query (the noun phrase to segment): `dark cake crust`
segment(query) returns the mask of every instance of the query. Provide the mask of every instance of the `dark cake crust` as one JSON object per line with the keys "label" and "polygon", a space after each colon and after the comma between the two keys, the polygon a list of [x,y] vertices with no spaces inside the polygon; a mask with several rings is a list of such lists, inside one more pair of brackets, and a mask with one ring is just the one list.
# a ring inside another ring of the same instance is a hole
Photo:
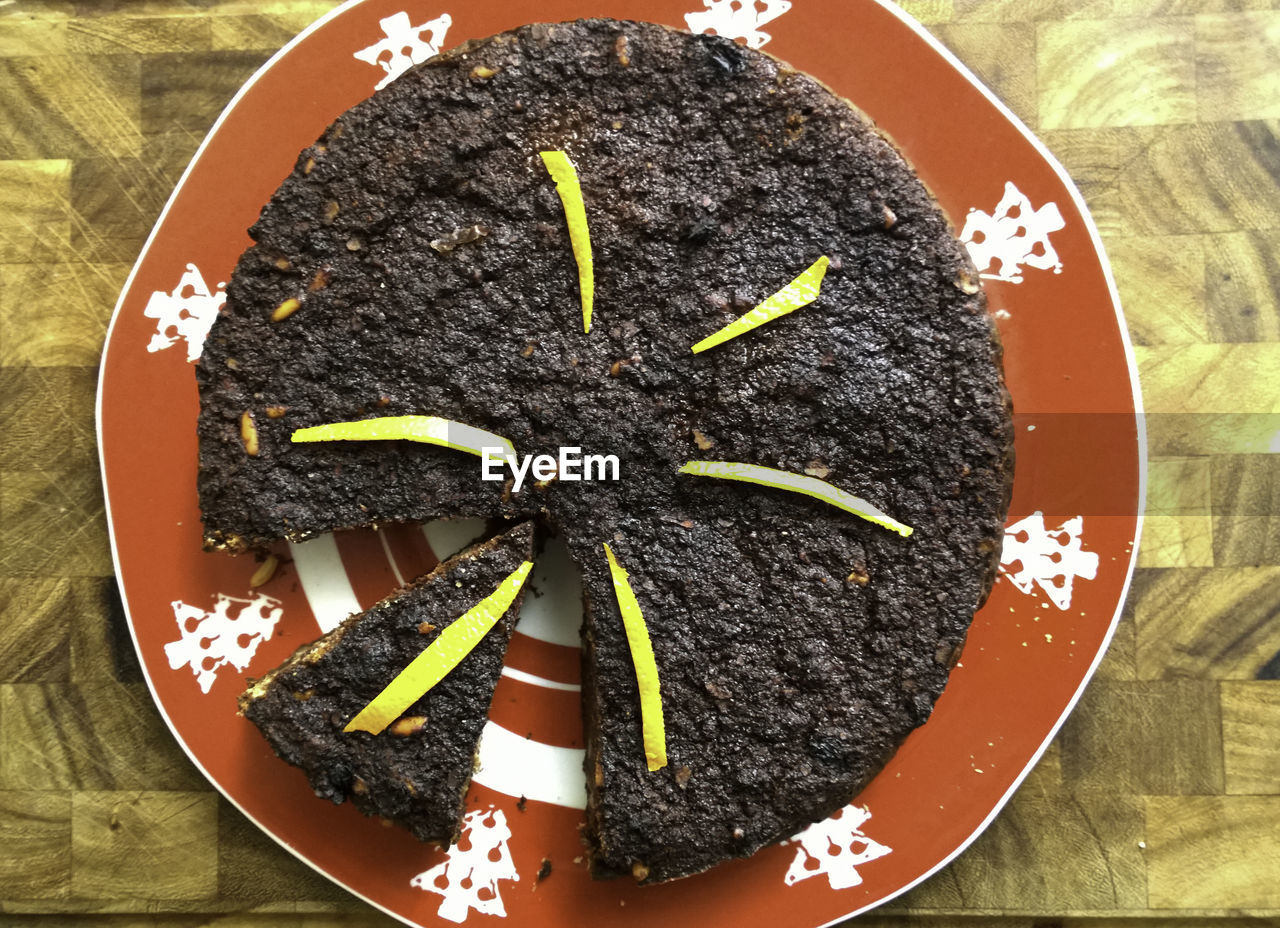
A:
{"label": "dark cake crust", "polygon": [[366,815],[382,816],[408,828],[419,840],[449,843],[458,839],[479,741],[524,593],[449,675],[416,702],[391,727],[376,735],[361,731],[345,733],[342,728],[449,625],[491,593],[533,553],[534,525],[526,522],[499,537],[463,551],[366,612],[352,616],[322,638],[299,649],[288,661],[251,685],[240,698],[240,712],[260,729],[278,756],[303,770],[317,795],[339,804],[349,800]]}
{"label": "dark cake crust", "polygon": [[[452,516],[531,517],[564,534],[585,579],[584,708],[588,733],[588,840],[596,872],[656,881],[686,875],[791,835],[850,801],[910,731],[928,717],[994,575],[1012,474],[1012,434],[996,339],[973,268],[933,200],[898,153],[860,114],[808,77],[734,43],[643,24],[595,20],[520,29],[455,49],[418,67],[341,117],[300,159],[256,223],[200,362],[201,499],[208,545],[237,549],[347,526]],[[341,419],[400,414],[438,415],[506,435],[521,453],[554,453],[563,445],[622,457],[620,482],[527,484],[522,492],[480,481],[475,457],[409,443],[289,445],[292,429]],[[631,575],[660,668],[670,765],[651,774],[644,765],[635,679],[602,549],[606,541]],[[794,493],[676,475],[677,466],[696,459],[740,461],[819,475],[915,528],[908,540]],[[583,334],[574,259],[557,193],[537,155],[540,149],[567,150],[581,177],[596,259],[595,327]],[[822,254],[832,259],[819,299],[803,309],[696,357],[689,347],[785,284]],[[247,456],[239,428],[246,411],[257,425],[258,454]],[[302,301],[292,316],[272,323],[272,310],[290,298]],[[458,231],[476,226],[479,238],[450,247]]]}

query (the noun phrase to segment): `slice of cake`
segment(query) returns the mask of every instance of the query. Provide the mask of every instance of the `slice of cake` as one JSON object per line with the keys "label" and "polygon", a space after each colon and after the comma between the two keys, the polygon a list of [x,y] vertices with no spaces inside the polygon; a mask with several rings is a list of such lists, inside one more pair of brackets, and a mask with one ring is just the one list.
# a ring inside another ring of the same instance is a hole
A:
{"label": "slice of cake", "polygon": [[365,814],[381,816],[401,824],[423,841],[452,842],[462,827],[464,798],[472,775],[479,740],[523,596],[522,587],[491,630],[446,676],[377,733],[345,729],[417,657],[461,618],[492,594],[533,556],[534,526],[527,522],[498,537],[465,550],[364,613],[353,616],[320,639],[301,648],[283,664],[252,684],[240,699],[241,712],[260,729],[279,757],[303,769],[317,795],[337,803],[349,800]]}

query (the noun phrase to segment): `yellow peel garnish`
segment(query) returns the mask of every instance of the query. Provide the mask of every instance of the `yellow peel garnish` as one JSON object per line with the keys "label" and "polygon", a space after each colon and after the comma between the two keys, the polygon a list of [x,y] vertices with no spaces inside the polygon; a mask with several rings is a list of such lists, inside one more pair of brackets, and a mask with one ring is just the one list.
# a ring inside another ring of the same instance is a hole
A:
{"label": "yellow peel garnish", "polygon": [[590,332],[593,303],[593,258],[582,190],[574,165],[563,151],[554,150],[539,152],[544,164],[555,183],[565,213],[572,249],[578,268],[578,278],[583,318],[584,332]]}
{"label": "yellow peel garnish", "polygon": [[692,346],[693,353],[697,354],[756,328],[811,303],[818,297],[821,284],[830,261],[824,255],[788,284],[770,296],[750,311],[711,335]]}
{"label": "yellow peel garnish", "polygon": [[483,638],[512,605],[533,566],[532,561],[524,561],[521,566],[502,581],[496,590],[452,623],[345,726],[344,732],[365,731],[375,735],[383,731],[428,691],[443,679]]}
{"label": "yellow peel garnish", "polygon": [[642,734],[647,766],[651,772],[667,765],[664,721],[657,667],[648,631],[641,610],[629,583],[627,571],[619,566],[607,542],[603,547],[609,564],[615,595],[619,605],[638,683],[641,709]]}
{"label": "yellow peel garnish", "polygon": [[912,528],[895,520],[868,502],[820,479],[767,467],[741,463],[692,461],[679,468],[679,473],[741,481],[796,492],[820,500],[906,537],[912,535]]}
{"label": "yellow peel garnish", "polygon": [[432,416],[408,415],[334,423],[297,429],[292,434],[291,441],[295,443],[348,440],[406,440],[437,445],[482,456],[484,448],[500,447],[504,453],[514,456],[516,451],[510,441],[496,434],[454,421]]}

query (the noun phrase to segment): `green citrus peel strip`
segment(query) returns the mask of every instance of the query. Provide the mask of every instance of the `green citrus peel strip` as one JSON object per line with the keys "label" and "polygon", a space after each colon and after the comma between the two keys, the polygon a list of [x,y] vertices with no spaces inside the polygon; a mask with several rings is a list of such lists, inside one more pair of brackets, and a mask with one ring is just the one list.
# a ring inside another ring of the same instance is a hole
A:
{"label": "green citrus peel strip", "polygon": [[583,195],[575,167],[563,151],[554,150],[539,152],[544,164],[554,182],[564,210],[573,253],[578,267],[578,278],[583,318],[584,332],[590,332],[593,304],[594,283],[592,251]]}
{"label": "green citrus peel strip", "polygon": [[467,656],[511,606],[534,565],[531,561],[524,561],[520,567],[501,582],[495,591],[444,629],[431,644],[403,670],[345,726],[344,732],[361,731],[379,734],[440,681],[462,660]]}
{"label": "green citrus peel strip", "polygon": [[328,424],[298,429],[293,432],[291,440],[295,443],[348,440],[405,440],[436,445],[483,456],[483,448],[500,447],[507,455],[515,456],[515,450],[510,441],[493,433],[454,421],[432,416],[407,415]]}
{"label": "green citrus peel strip", "polygon": [[820,479],[771,468],[741,463],[692,461],[679,468],[679,473],[699,476],[741,481],[799,493],[822,501],[906,537],[912,535],[913,529],[895,520],[866,501]]}
{"label": "green citrus peel strip", "polygon": [[824,255],[788,284],[770,296],[750,311],[691,347],[694,354],[700,353],[811,303],[818,297],[822,281],[830,262]]}
{"label": "green citrus peel strip", "polygon": [[665,730],[657,667],[647,627],[640,608],[628,580],[628,572],[619,566],[608,544],[603,545],[609,564],[615,595],[619,605],[639,687],[643,742],[648,770],[655,771],[667,765]]}

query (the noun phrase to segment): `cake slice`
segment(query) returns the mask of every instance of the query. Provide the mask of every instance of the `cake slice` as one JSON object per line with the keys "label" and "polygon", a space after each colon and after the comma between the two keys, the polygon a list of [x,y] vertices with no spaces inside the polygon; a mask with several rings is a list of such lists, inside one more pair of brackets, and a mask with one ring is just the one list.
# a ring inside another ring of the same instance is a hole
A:
{"label": "cake slice", "polygon": [[458,838],[478,745],[523,597],[523,586],[494,626],[444,678],[377,734],[344,728],[396,677],[457,620],[491,594],[533,557],[534,526],[528,521],[489,541],[470,547],[365,612],[353,616],[320,639],[299,649],[283,664],[252,684],[240,698],[240,712],[260,729],[277,755],[305,772],[317,796],[339,803],[349,800],[366,815],[382,816],[409,829],[420,841],[451,842]]}
{"label": "cake slice", "polygon": [[[587,604],[583,658],[583,693],[588,803],[583,834],[594,876],[629,875],[646,884],[687,876],[788,838],[853,801],[911,731],[927,719],[964,641],[973,603],[986,595],[984,576],[977,568],[963,575],[948,564],[948,537],[941,532],[905,539],[814,501],[709,481],[692,487],[671,519],[632,520],[603,535],[628,578],[648,632],[659,678],[666,764],[650,766],[638,672],[605,553],[598,540],[569,535],[569,548],[583,568],[583,593]],[[945,527],[958,533],[964,510],[942,499],[934,504]],[[753,520],[701,519],[695,513],[737,511],[753,515]],[[924,525],[925,510],[902,507],[903,515]],[[910,589],[924,583],[936,591],[931,603]],[[899,545],[909,568],[890,560]]]}

